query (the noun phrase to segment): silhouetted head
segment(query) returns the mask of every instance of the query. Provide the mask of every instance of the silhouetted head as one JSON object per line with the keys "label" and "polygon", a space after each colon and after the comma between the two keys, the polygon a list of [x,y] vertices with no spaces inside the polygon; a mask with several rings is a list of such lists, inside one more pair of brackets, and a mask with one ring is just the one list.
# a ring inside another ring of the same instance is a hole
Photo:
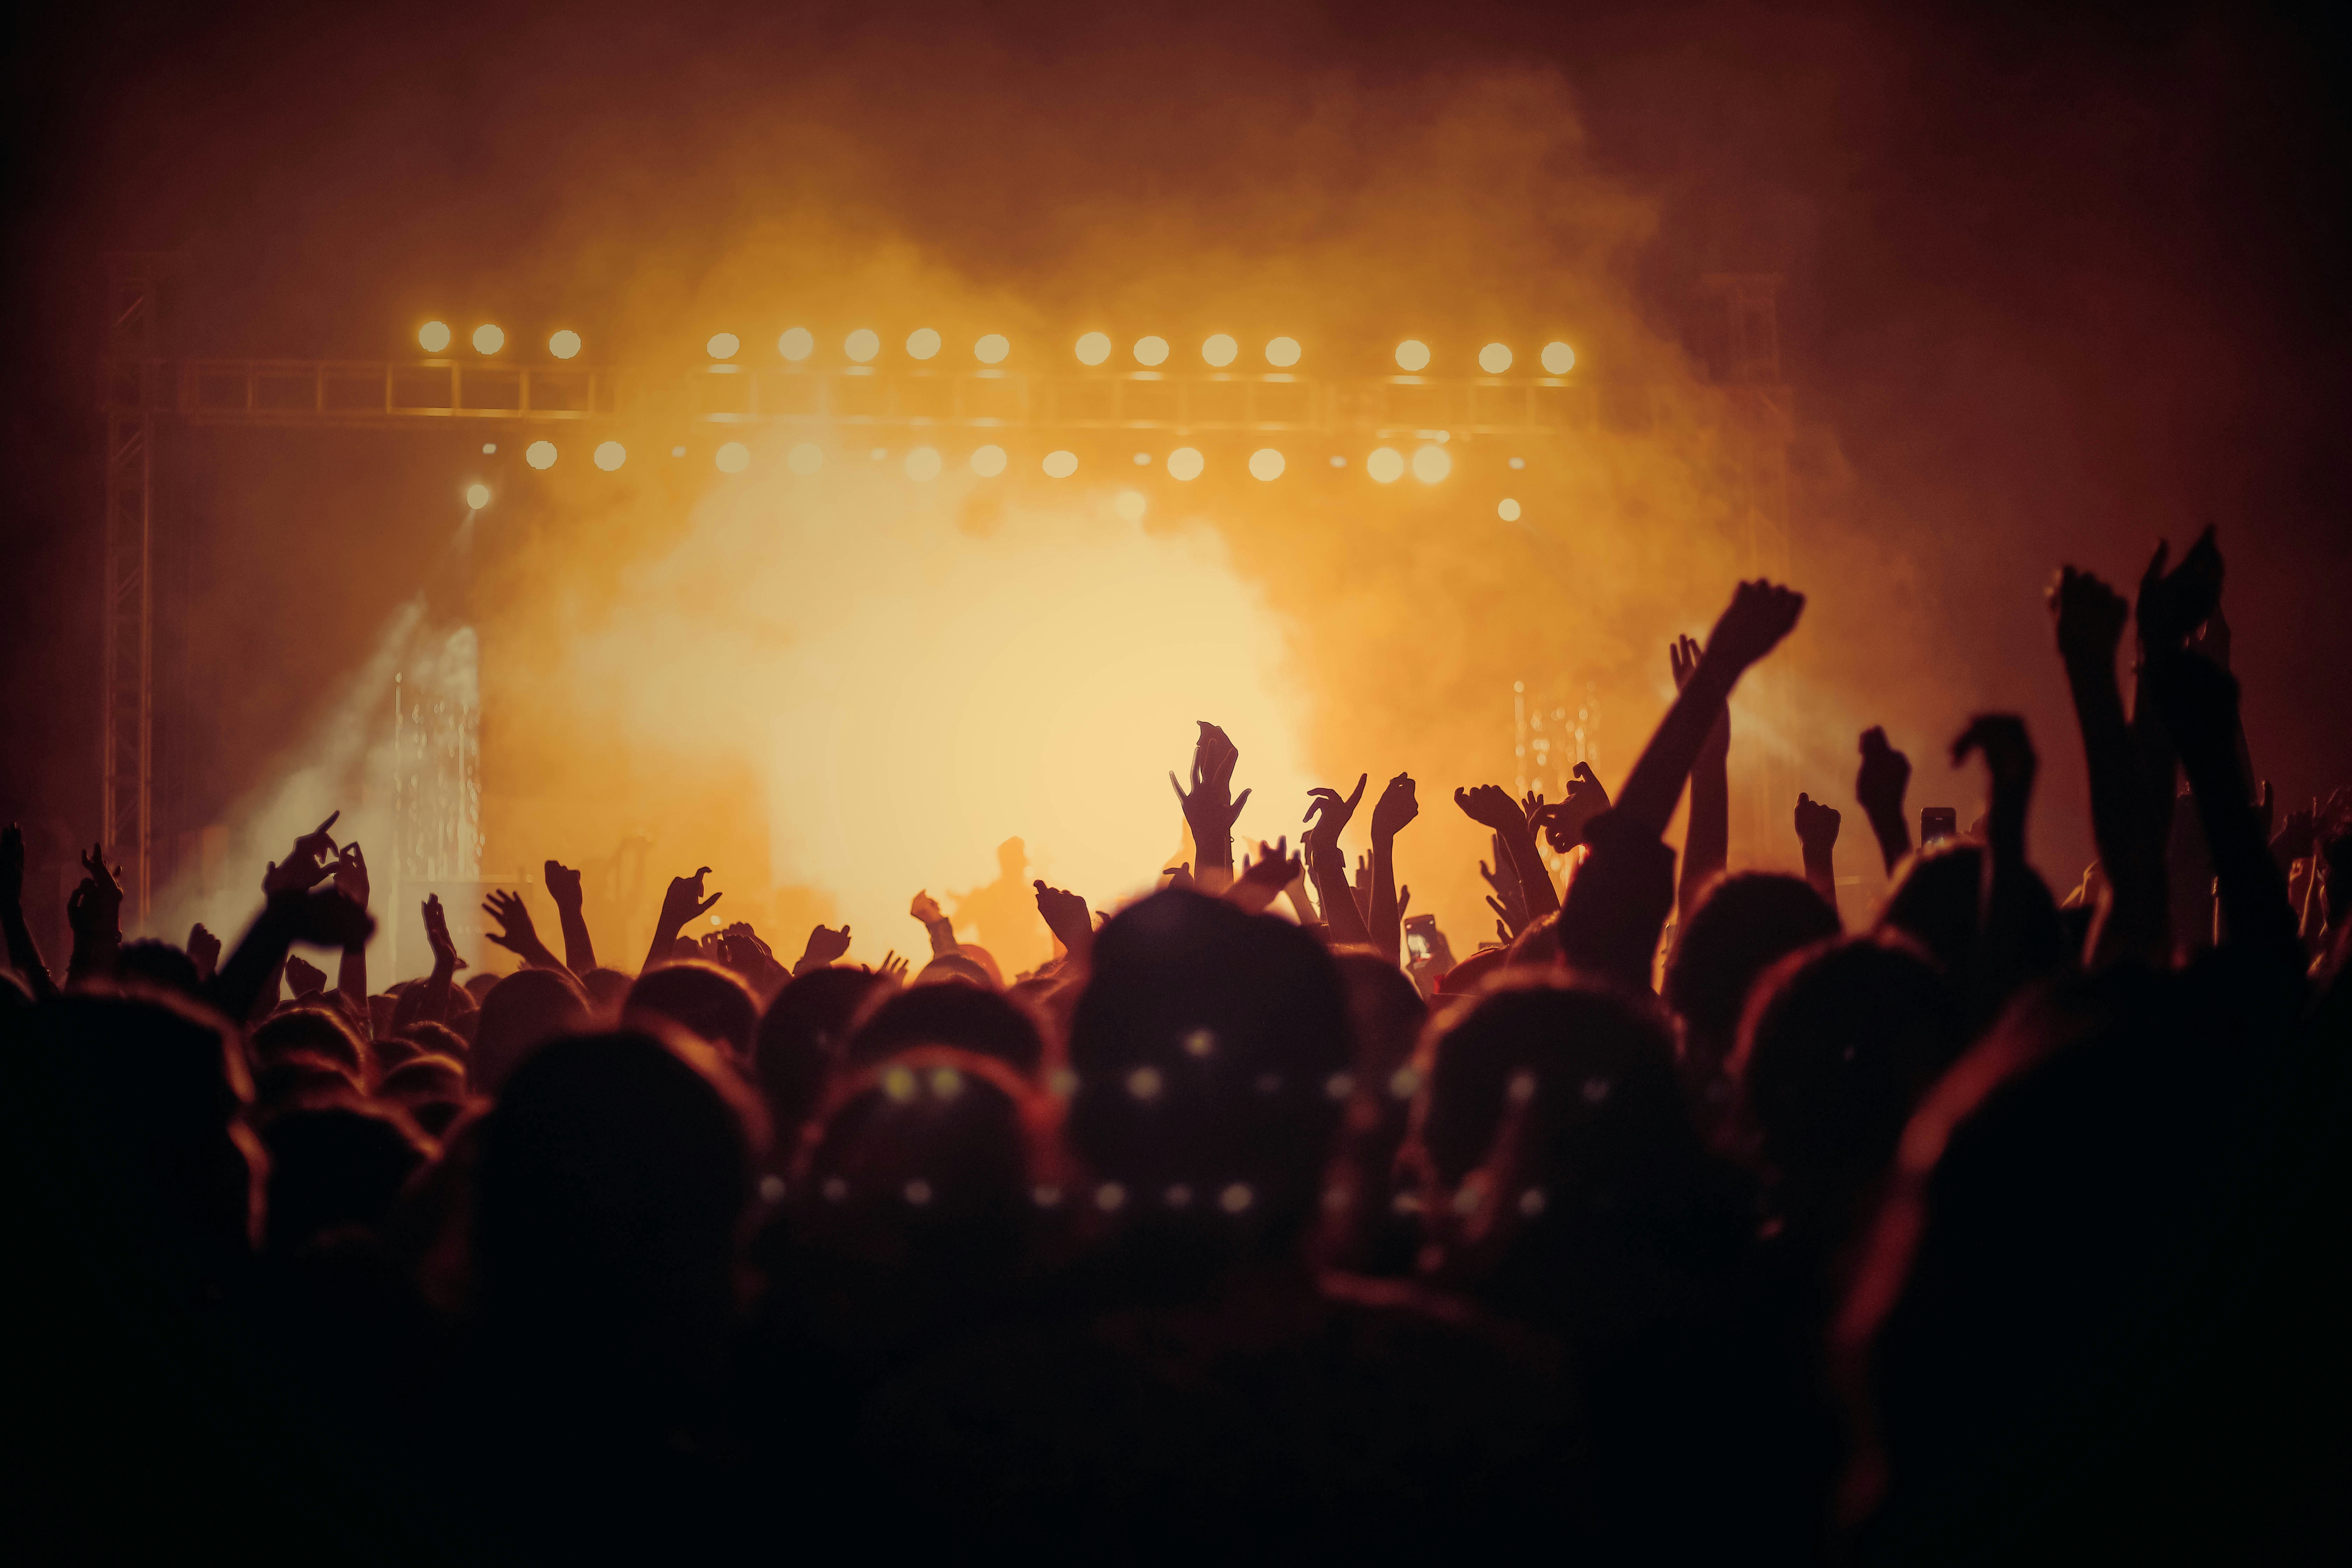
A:
{"label": "silhouetted head", "polygon": [[866,1068],[917,1044],[948,1046],[993,1058],[1025,1076],[1037,1072],[1043,1044],[1032,1018],[1001,994],[968,985],[921,985],[888,995],[860,1021],[847,1043],[845,1061],[853,1068]]}
{"label": "silhouetted head", "polygon": [[[1973,964],[1980,920],[1982,851],[1977,842],[1954,838],[1916,852],[1899,867],[1878,916],[1878,926],[1898,931],[1916,942],[1951,976],[1967,976]],[[2024,926],[2020,934],[2019,961],[2029,973],[2045,973],[2062,963],[2070,949],[2055,901],[2039,875],[2028,870],[2023,879],[2023,893],[2028,901]]]}
{"label": "silhouetted head", "polygon": [[714,963],[698,960],[663,965],[642,974],[628,990],[622,1013],[625,1024],[636,1024],[643,1014],[679,1025],[741,1063],[751,1061],[760,1016],[757,1000],[740,976]]}
{"label": "silhouetted head", "polygon": [[1318,1204],[1321,1171],[1348,1093],[1351,1047],[1344,994],[1334,963],[1313,935],[1276,918],[1247,915],[1226,901],[1171,889],[1131,905],[1105,925],[1093,946],[1090,980],[1075,1013],[1069,1055],[1076,1079],[1068,1131],[1096,1185],[1080,1199],[1130,1234],[1165,1239],[1205,1270],[1253,1251],[1289,1247]]}
{"label": "silhouetted head", "polygon": [[1317,1257],[1327,1263],[1364,1272],[1396,1275],[1409,1267],[1420,1237],[1409,1214],[1397,1214],[1392,1201],[1395,1156],[1404,1138],[1417,1079],[1411,1063],[1428,1010],[1416,988],[1395,965],[1374,954],[1335,953],[1346,994],[1353,1045],[1350,1087],[1324,1199],[1326,1226],[1317,1244]]}
{"label": "silhouetted head", "polygon": [[477,1187],[474,1245],[481,1316],[493,1344],[593,1388],[647,1378],[665,1383],[705,1373],[719,1352],[732,1310],[736,1233],[749,1193],[752,1154],[745,1126],[723,1085],[651,1034],[622,1032],[550,1040],[515,1068],[487,1122]]}
{"label": "silhouetted head", "polygon": [[461,988],[468,993],[478,1004],[484,1000],[489,992],[497,986],[504,976],[486,971],[467,977],[462,984]]}
{"label": "silhouetted head", "polygon": [[266,1249],[276,1256],[290,1256],[321,1231],[342,1226],[380,1226],[403,1186],[436,1150],[401,1110],[379,1104],[349,1104],[293,1111],[274,1120],[260,1134],[270,1158]]}
{"label": "silhouetted head", "polygon": [[257,1067],[264,1068],[278,1058],[298,1055],[315,1057],[331,1062],[347,1071],[355,1083],[365,1083],[367,1054],[357,1035],[341,1016],[321,1007],[305,1005],[283,1008],[252,1031],[248,1044]]}
{"label": "silhouetted head", "polygon": [[580,979],[593,1005],[602,1016],[617,1016],[632,984],[632,977],[624,972],[598,965]]}
{"label": "silhouetted head", "polygon": [[586,1028],[590,1022],[584,995],[570,976],[544,969],[522,969],[502,979],[485,1000],[467,1058],[473,1092],[484,1095],[497,1095],[524,1060],[551,1039]]}
{"label": "silhouetted head", "polygon": [[1779,873],[1742,872],[1717,878],[1681,921],[1664,974],[1664,1000],[1683,1023],[1686,1044],[1709,1061],[1719,1061],[1732,1047],[1749,987],[1764,970],[1789,952],[1839,934],[1841,928],[1835,910],[1803,879]]}
{"label": "silhouetted head", "polygon": [[403,1037],[417,1045],[426,1054],[444,1056],[461,1064],[466,1061],[469,1051],[469,1043],[446,1026],[428,1022],[411,1024],[403,1033]]}
{"label": "silhouetted head", "polygon": [[1853,937],[1822,944],[1781,959],[1754,986],[1730,1071],[1739,1089],[1744,1132],[1780,1186],[1780,1207],[1792,1222],[1832,1246],[1850,1229],[1857,1206],[1886,1169],[1915,1104],[1964,1044],[1956,996],[1935,963],[1901,940]]}
{"label": "silhouetted head", "polygon": [[856,968],[828,966],[794,977],[778,993],[761,1019],[755,1047],[754,1071],[775,1132],[775,1160],[787,1167],[798,1152],[801,1128],[814,1115],[831,1077],[842,1060],[852,1019],[869,999],[889,988],[880,975]]}
{"label": "silhouetted head", "polygon": [[988,989],[995,988],[989,970],[961,949],[954,952],[938,955],[918,971],[910,984],[913,987],[941,984],[965,984]]}
{"label": "silhouetted head", "polygon": [[442,1134],[464,1110],[467,1097],[464,1068],[457,1061],[439,1056],[421,1055],[387,1072],[377,1089],[378,1100],[404,1109],[421,1128],[436,1138]]}
{"label": "silhouetted head", "polygon": [[308,1051],[283,1051],[260,1063],[254,1073],[255,1099],[248,1116],[257,1124],[296,1110],[321,1105],[359,1103],[366,1089],[360,1078],[342,1063]]}
{"label": "silhouetted head", "polygon": [[124,943],[120,952],[117,973],[121,980],[147,984],[194,1000],[203,1000],[203,988],[194,962],[183,949],[164,942],[149,939]]}

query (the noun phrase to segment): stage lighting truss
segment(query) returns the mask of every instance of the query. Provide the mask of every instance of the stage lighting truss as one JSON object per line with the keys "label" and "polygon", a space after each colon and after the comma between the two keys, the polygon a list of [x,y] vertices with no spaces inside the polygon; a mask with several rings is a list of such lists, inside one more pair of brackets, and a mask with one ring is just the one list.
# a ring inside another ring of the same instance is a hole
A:
{"label": "stage lighting truss", "polygon": [[[637,424],[814,430],[881,426],[906,429],[1308,436],[1370,443],[1417,440],[1419,431],[1447,430],[1458,437],[1524,437],[1648,430],[1668,416],[1677,390],[1536,374],[1454,377],[1406,374],[1346,379],[1283,373],[1102,367],[1050,373],[914,366],[717,363],[687,372],[438,358],[404,362],[241,360],[110,360],[101,367],[106,409],[175,416],[198,424],[408,428],[436,420],[526,426]],[[1788,389],[1772,384],[1720,387],[1735,416],[1786,426]]]}

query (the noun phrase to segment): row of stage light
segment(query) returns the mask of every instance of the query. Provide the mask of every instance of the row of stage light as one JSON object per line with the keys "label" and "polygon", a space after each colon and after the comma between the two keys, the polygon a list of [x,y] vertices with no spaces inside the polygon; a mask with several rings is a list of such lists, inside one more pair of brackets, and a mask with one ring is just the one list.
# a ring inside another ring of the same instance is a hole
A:
{"label": "row of stage light", "polygon": [[[1362,469],[1375,483],[1397,483],[1408,474],[1423,485],[1440,484],[1453,472],[1453,458],[1443,443],[1433,442],[1417,447],[1410,455],[1388,445],[1376,447],[1363,459]],[[907,479],[921,484],[940,478],[948,464],[937,447],[919,446],[905,452],[900,465]],[[1178,447],[1167,454],[1163,466],[1171,478],[1183,483],[1198,479],[1207,471],[1207,458],[1197,447]],[[989,443],[977,447],[967,459],[971,473],[983,480],[1005,475],[1012,460],[1003,447]],[[784,465],[793,475],[811,478],[823,470],[826,452],[815,442],[803,442],[787,449]],[[1283,452],[1265,447],[1251,453],[1245,467],[1252,477],[1265,483],[1279,479],[1289,467]],[[745,443],[730,441],[717,447],[714,465],[725,475],[741,474],[751,468],[753,457]],[[1045,455],[1040,468],[1047,479],[1058,480],[1075,478],[1081,466],[1077,453],[1064,447]],[[607,472],[620,469],[627,460],[627,449],[617,440],[605,440],[593,450],[593,466]],[[554,443],[541,438],[528,445],[523,457],[532,469],[546,470],[556,465],[560,455]],[[490,490],[477,482],[467,489],[467,505],[477,511],[489,505]],[[1496,514],[1507,522],[1520,520],[1520,502],[1507,496],[1498,502]],[[1134,466],[1154,467],[1151,454],[1137,452]],[[1348,468],[1348,458],[1335,455],[1328,461],[1333,468]],[[887,448],[873,448],[873,461],[887,460]],[[685,447],[672,447],[672,457],[684,457]],[[1510,458],[1514,469],[1524,468],[1524,458]],[[496,444],[488,444],[483,451],[493,454]]]}
{"label": "row of stage light", "polygon": [[[882,339],[874,330],[862,328],[846,334],[842,353],[855,365],[870,365],[882,353]],[[1199,349],[1204,363],[1220,371],[1233,364],[1241,352],[1235,337],[1221,331],[1205,339]],[[1077,362],[1091,368],[1107,363],[1114,349],[1110,336],[1099,331],[1083,333],[1073,346]],[[777,347],[782,360],[797,365],[815,353],[817,340],[807,328],[793,327],[781,334]],[[1433,352],[1423,340],[1408,339],[1395,346],[1394,360],[1401,371],[1416,374],[1431,366]],[[1277,370],[1290,370],[1299,363],[1303,351],[1297,339],[1279,335],[1264,344],[1265,362]],[[1164,364],[1172,351],[1166,338],[1147,334],[1129,347],[1135,363],[1150,370]],[[928,326],[912,331],[904,343],[907,355],[918,363],[934,360],[944,346],[940,333]],[[1475,358],[1480,370],[1488,375],[1503,375],[1517,362],[1513,349],[1501,342],[1482,345]],[[1565,342],[1552,341],[1540,349],[1538,361],[1549,376],[1566,375],[1576,363],[1575,353]],[[1000,333],[988,333],[975,341],[972,356],[984,366],[1001,364],[1012,353],[1011,340]],[[439,354],[449,348],[454,335],[446,323],[432,320],[418,329],[418,342],[429,353]],[[506,334],[498,325],[486,323],[475,328],[470,340],[478,353],[495,356],[506,347]],[[730,331],[713,334],[704,346],[713,362],[730,362],[743,350],[740,339]],[[572,360],[584,347],[580,334],[568,329],[551,334],[548,352],[558,360]]]}

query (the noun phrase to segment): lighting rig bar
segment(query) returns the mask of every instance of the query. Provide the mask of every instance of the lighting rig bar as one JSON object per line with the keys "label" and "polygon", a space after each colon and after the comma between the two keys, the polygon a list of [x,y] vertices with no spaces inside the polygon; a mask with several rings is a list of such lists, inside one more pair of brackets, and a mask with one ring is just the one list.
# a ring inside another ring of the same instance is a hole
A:
{"label": "lighting rig bar", "polygon": [[[435,420],[531,426],[681,422],[718,426],[922,426],[979,430],[1409,434],[1440,428],[1460,436],[1538,436],[1649,429],[1683,397],[1670,386],[1540,378],[1394,376],[1347,381],[1291,374],[1140,372],[1051,374],[1008,371],[757,368],[720,363],[686,373],[626,368],[503,366],[451,360],[349,361],[108,359],[100,365],[103,408],[214,425],[371,428],[411,427]],[[1734,388],[1741,403],[1782,388]],[[1786,414],[1769,395],[1754,415]]]}

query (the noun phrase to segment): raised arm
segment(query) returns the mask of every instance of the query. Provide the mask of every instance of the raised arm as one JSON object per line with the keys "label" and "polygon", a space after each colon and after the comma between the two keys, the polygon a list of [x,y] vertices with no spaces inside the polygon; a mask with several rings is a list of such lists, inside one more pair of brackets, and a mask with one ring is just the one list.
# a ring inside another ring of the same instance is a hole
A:
{"label": "raised arm", "polygon": [[525,967],[562,971],[566,968],[536,933],[535,923],[520,896],[496,889],[487,896],[482,911],[499,926],[499,930],[487,933],[487,940],[515,953]]}
{"label": "raised arm", "polygon": [[1070,960],[1082,963],[1089,960],[1095,928],[1086,900],[1080,895],[1050,887],[1041,879],[1032,881],[1038,910],[1050,932],[1061,942]]}
{"label": "raised arm", "polygon": [[11,822],[0,835],[0,935],[5,935],[8,962],[25,981],[37,1001],[55,997],[59,990],[43,959],[24,915],[22,900],[26,859],[22,832],[18,825]]}
{"label": "raised arm", "polygon": [[[342,946],[336,986],[362,1037],[372,1037],[365,937],[355,942],[347,942]],[[363,913],[368,910],[371,889],[368,873],[361,846],[355,841],[343,847],[333,870],[334,888]]]}
{"label": "raised arm", "polygon": [[1372,885],[1369,926],[1372,943],[1392,964],[1402,963],[1402,918],[1394,876],[1393,846],[1395,836],[1419,815],[1414,783],[1409,775],[1402,773],[1391,781],[1375,805],[1371,822],[1371,865]]}
{"label": "raised arm", "polygon": [[919,890],[910,902],[908,914],[924,925],[928,933],[932,954],[936,957],[956,952],[959,947],[952,923],[940,906],[926,890]]}
{"label": "raised arm", "polygon": [[1231,795],[1231,783],[1238,757],[1237,747],[1217,725],[1201,720],[1191,771],[1192,789],[1189,794],[1171,771],[1170,778],[1195,844],[1194,878],[1212,894],[1221,893],[1231,881],[1233,873],[1232,829],[1251,792],[1245,788],[1237,798]]}
{"label": "raised arm", "polygon": [[1694,669],[1618,795],[1615,813],[1622,827],[1645,833],[1653,839],[1662,836],[1684,785],[1713,730],[1717,715],[1742,674],[1780,643],[1793,627],[1804,605],[1803,595],[1762,581],[1739,584],[1732,603],[1718,620]]}
{"label": "raised arm", "polygon": [[2130,956],[2161,968],[2169,957],[2164,841],[2155,830],[2140,757],[2125,714],[2115,663],[2128,611],[2123,599],[2095,576],[2064,566],[2048,595],[2059,647],[2083,736],[2090,790],[2094,837],[2101,859],[2103,887],[2083,961],[2094,964]]}
{"label": "raised arm", "polygon": [[2269,851],[2262,826],[2249,798],[2236,742],[2239,693],[2236,680],[2201,655],[2183,650],[2150,659],[2149,687],[2188,775],[2210,854],[2219,891],[2221,922],[2229,943],[2274,951],[2290,959],[2297,953],[2295,924],[2284,878]]}
{"label": "raised arm", "polygon": [[1883,728],[1874,726],[1861,734],[1859,745],[1861,762],[1855,783],[1855,794],[1880,848],[1885,872],[1890,878],[1912,847],[1904,805],[1912,766],[1905,754],[1891,748]]}
{"label": "raised arm", "polygon": [[723,896],[718,892],[703,897],[703,884],[711,868],[704,866],[690,877],[673,878],[667,888],[644,967],[647,971],[673,956],[676,941],[688,922],[709,910]]}
{"label": "raised arm", "polygon": [[1842,815],[1833,807],[1811,801],[1808,794],[1801,793],[1794,813],[1794,827],[1801,845],[1805,878],[1834,910],[1837,902],[1833,851],[1842,823]]}
{"label": "raised arm", "polygon": [[1356,905],[1347,872],[1346,858],[1337,840],[1361,800],[1370,775],[1362,774],[1351,794],[1345,796],[1328,787],[1310,790],[1310,803],[1303,820],[1310,824],[1304,839],[1308,873],[1313,880],[1330,939],[1339,943],[1370,945],[1370,933]]}
{"label": "raised arm", "polygon": [[[1677,884],[1677,905],[1686,919],[1701,889],[1727,865],[1729,805],[1727,773],[1729,732],[1727,702],[1717,706],[1713,724],[1694,760],[1689,775],[1690,797],[1684,856]],[[1670,665],[1678,693],[1696,673],[1702,651],[1697,642],[1684,635],[1669,647]]]}
{"label": "raised arm", "polygon": [[584,919],[584,895],[581,872],[550,858],[543,865],[543,879],[550,896],[558,910],[560,927],[564,943],[564,966],[577,976],[584,976],[597,965],[592,938]]}
{"label": "raised arm", "polygon": [[68,963],[68,984],[114,973],[121,948],[120,909],[123,895],[120,882],[121,868],[108,869],[100,847],[95,846],[80,857],[87,874],[68,900],[68,915],[74,943]]}
{"label": "raised arm", "polygon": [[2032,916],[2031,888],[2034,876],[2026,859],[2026,834],[2032,788],[2038,771],[2038,759],[2022,720],[2012,714],[1979,715],[1952,744],[1952,762],[1957,768],[1972,753],[1982,752],[1988,770],[1987,837],[1980,880],[1979,937],[1973,950],[1975,973],[1960,978],[1988,1012],[2011,992],[2021,973],[2027,924]]}
{"label": "raised arm", "polygon": [[1527,921],[1531,922],[1559,908],[1559,897],[1541,859],[1535,828],[1529,820],[1528,809],[1498,785],[1487,784],[1454,791],[1455,805],[1467,816],[1499,835],[1518,882]]}

